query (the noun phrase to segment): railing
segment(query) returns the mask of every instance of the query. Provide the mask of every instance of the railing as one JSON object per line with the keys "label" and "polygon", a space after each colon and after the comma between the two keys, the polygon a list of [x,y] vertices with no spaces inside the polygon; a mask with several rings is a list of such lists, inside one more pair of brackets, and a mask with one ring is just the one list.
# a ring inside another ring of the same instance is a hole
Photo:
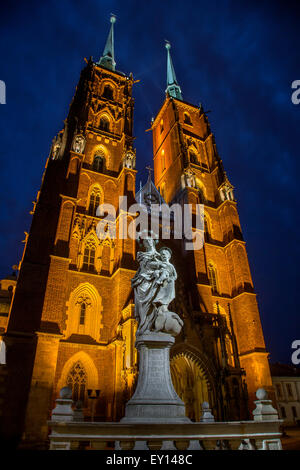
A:
{"label": "railing", "polygon": [[50,440],[50,450],[67,450],[84,449],[107,450],[255,450],[281,450],[281,435],[280,426],[282,422],[263,389],[258,390],[257,395],[256,408],[253,413],[254,421],[215,422],[207,403],[202,403],[203,413],[201,422],[179,423],[137,423],[115,422],[84,422],[82,411],[77,408],[73,411],[71,398],[65,387],[56,401],[56,407],[53,411],[52,418],[48,424],[51,429]]}
{"label": "railing", "polygon": [[252,421],[175,424],[139,424],[135,424],[83,422],[52,422],[50,424],[52,431],[50,435],[50,450],[88,449],[87,448],[102,450],[177,450],[256,450],[281,449],[280,432],[278,422],[271,421],[259,422]]}

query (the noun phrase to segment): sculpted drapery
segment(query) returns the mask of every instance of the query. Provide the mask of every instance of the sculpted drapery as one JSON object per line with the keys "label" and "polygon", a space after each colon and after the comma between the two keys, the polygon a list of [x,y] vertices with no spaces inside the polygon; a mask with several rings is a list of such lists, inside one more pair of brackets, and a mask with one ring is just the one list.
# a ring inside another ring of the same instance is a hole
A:
{"label": "sculpted drapery", "polygon": [[156,241],[148,236],[142,241],[146,251],[142,252],[138,252],[137,257],[139,264],[139,268],[132,280],[132,285],[135,295],[135,315],[139,324],[137,332],[137,335],[144,334],[151,332],[164,332],[176,336],[181,330],[183,323],[179,316],[175,313],[168,310],[168,306],[175,297],[175,282],[177,275],[175,268],[170,262],[171,250],[166,247],[161,248],[159,252],[155,249]]}

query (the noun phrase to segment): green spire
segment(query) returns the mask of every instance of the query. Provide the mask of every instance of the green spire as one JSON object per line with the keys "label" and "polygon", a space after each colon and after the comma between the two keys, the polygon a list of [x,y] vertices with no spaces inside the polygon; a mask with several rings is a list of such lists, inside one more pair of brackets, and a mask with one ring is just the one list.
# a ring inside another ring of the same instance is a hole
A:
{"label": "green spire", "polygon": [[111,26],[110,30],[102,56],[97,64],[102,66],[110,70],[115,70],[116,63],[114,59],[114,24],[116,21],[116,16],[112,14],[111,15],[110,19],[111,25]]}
{"label": "green spire", "polygon": [[167,50],[167,86],[166,93],[170,95],[169,96],[182,100],[182,96],[180,86],[178,85],[170,53],[171,44],[167,41],[165,45],[165,46]]}

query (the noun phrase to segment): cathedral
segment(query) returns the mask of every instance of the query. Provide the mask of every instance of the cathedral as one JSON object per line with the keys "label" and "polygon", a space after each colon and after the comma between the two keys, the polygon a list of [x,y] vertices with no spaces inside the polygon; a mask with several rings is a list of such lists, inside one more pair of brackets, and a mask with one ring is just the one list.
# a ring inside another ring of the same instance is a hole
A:
{"label": "cathedral", "polygon": [[133,124],[134,100],[132,96],[134,77],[117,70],[114,53],[114,17],[112,15],[110,29],[103,53],[99,61],[88,60],[83,69],[63,128],[53,140],[50,152],[32,213],[32,224],[26,239],[17,280],[8,278],[0,282],[4,308],[0,308],[0,336],[6,352],[6,361],[0,365],[0,397],[1,437],[5,442],[26,447],[46,449],[49,430],[47,423],[60,389],[66,385],[72,389],[74,403],[81,401],[86,421],[118,421],[123,417],[125,404],[133,394],[139,370],[135,339],[137,325],[131,281],[137,269],[136,253],[140,248],[136,239],[112,237],[112,227],[108,223],[103,237],[98,237],[97,228],[100,218],[97,211],[100,204],[111,204],[116,210],[116,227],[125,217],[128,222],[134,221],[134,214],[120,207],[118,198],[126,196],[129,205],[139,200],[149,207],[153,203],[204,205],[203,248],[196,250],[186,250],[183,239],[160,240],[158,247],[166,245],[172,249],[172,261],[177,271],[176,296],[171,308],[184,320],[184,327],[171,351],[170,366],[175,389],[185,404],[186,414],[192,421],[200,421],[202,402],[208,401],[217,421],[249,419],[256,389],[262,387],[271,392],[272,386],[266,349],[233,187],[226,174],[205,112],[202,107],[186,102],[176,78],[169,43],[166,44],[167,60],[167,81],[166,96],[156,116],[152,121],[154,182],[150,170],[147,183],[136,192],[136,152],[134,147]]}

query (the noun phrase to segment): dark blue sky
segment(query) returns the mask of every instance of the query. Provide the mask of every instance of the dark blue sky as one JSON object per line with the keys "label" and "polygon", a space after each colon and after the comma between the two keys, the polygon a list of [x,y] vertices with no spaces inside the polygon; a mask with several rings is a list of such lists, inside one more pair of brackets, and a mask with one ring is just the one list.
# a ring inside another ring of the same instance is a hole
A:
{"label": "dark blue sky", "polygon": [[219,151],[229,178],[233,184],[258,299],[267,347],[271,354],[271,360],[290,361],[292,340],[300,338],[298,297],[299,281],[299,193],[298,186],[299,166],[299,127],[300,107],[291,103],[291,82],[300,78],[299,35],[300,2],[276,1],[149,1],[56,0],[44,1],[11,2],[1,6],[0,52],[1,62],[0,79],[7,83],[7,105],[0,105],[1,144],[0,148],[1,242],[0,276],[11,272],[11,266],[20,260],[25,230],[29,230],[31,217],[29,213],[41,182],[42,174],[53,136],[61,129],[84,62],[83,57],[98,59],[103,50],[109,27],[109,13],[114,12],[118,18],[115,31],[117,69],[127,73],[133,72],[135,78],[142,80],[134,87],[135,107],[135,128],[137,155],[138,179],[145,179],[145,165],[152,161],[152,137],[145,130],[163,102],[166,83],[166,63],[164,40],[172,42],[172,54],[177,77],[182,89],[184,99],[194,104],[203,103],[205,109],[211,110],[209,117]]}

